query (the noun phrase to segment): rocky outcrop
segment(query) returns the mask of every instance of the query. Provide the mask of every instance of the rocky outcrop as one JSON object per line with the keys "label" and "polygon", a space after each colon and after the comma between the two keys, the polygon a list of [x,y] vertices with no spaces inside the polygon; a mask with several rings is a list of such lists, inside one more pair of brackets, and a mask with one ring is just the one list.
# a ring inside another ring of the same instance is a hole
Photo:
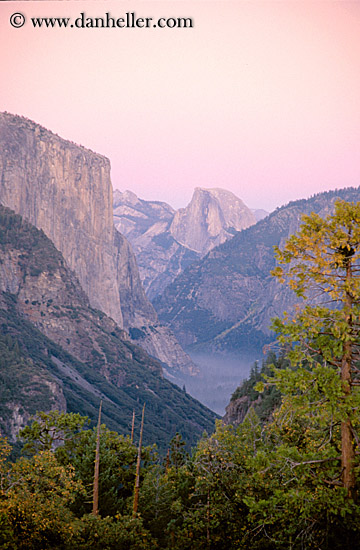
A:
{"label": "rocky outcrop", "polygon": [[240,425],[244,420],[249,410],[250,406],[256,405],[260,403],[260,398],[256,401],[251,401],[250,397],[245,395],[237,399],[231,400],[229,404],[225,407],[226,413],[222,419],[224,424],[236,426]]}
{"label": "rocky outcrop", "polygon": [[186,208],[177,211],[170,227],[170,233],[181,244],[202,255],[206,254],[209,250],[231,238],[236,232],[255,224],[256,220],[250,209],[237,197],[232,193],[223,189],[211,189],[195,188],[192,200]]}
{"label": "rocky outcrop", "polygon": [[[173,381],[177,380],[177,375],[183,374],[192,376],[198,374],[199,370],[177,341],[174,338],[172,331],[167,327],[158,323],[150,326],[143,326],[140,328],[135,327],[130,329],[130,335],[133,342],[137,343],[151,356],[155,357],[161,361],[165,375]],[[168,359],[170,355],[174,365],[181,365],[181,368],[169,368],[169,364]]]}
{"label": "rocky outcrop", "polygon": [[148,297],[152,300],[183,271],[212,248],[230,238],[238,231],[255,223],[255,217],[242,201],[230,192],[220,189],[206,189],[196,188],[190,204],[185,208],[176,211],[163,202],[141,200],[133,193],[129,191],[122,192],[114,190],[114,223],[117,229],[129,239],[135,252],[141,277]]}
{"label": "rocky outcrop", "polygon": [[[107,158],[65,140],[25,118],[3,113],[0,117],[0,203],[11,208],[44,232],[61,252],[70,268],[75,272],[85,293],[89,298],[91,306],[104,312],[122,328],[129,330],[133,327],[149,327],[158,324],[157,315],[146,297],[141,284],[133,252],[124,238],[115,229],[113,223],[112,188],[110,178],[110,163]],[[190,359],[185,353],[179,353],[179,346],[171,332],[167,329],[167,338],[162,347],[157,340],[150,347],[151,330],[144,346],[153,350],[163,348],[160,359],[176,370],[187,369]],[[172,354],[172,343],[175,350]]]}
{"label": "rocky outcrop", "polygon": [[153,325],[158,323],[157,315],[153,307],[147,298],[141,281],[134,254],[127,240],[114,227],[114,242],[116,251],[114,257],[117,276],[117,286],[122,307],[121,308],[123,320],[123,324],[125,328]]}
{"label": "rocky outcrop", "polygon": [[288,237],[297,231],[301,222],[302,215],[315,212],[324,217],[332,212],[337,198],[356,202],[360,200],[360,188],[349,188],[319,194],[307,200],[296,201],[278,209],[252,227],[240,232],[232,239],[210,251],[205,258],[194,263],[182,274],[153,302],[158,312],[160,319],[172,329],[183,346],[189,349],[205,352],[228,352],[241,354],[245,351],[261,358],[263,346],[273,341],[274,335],[269,328],[272,317],[281,316],[284,310],[288,311],[299,299],[286,285],[282,285],[269,274],[275,266],[274,245],[282,247]]}
{"label": "rocky outcrop", "polygon": [[155,224],[159,224],[163,232],[168,228],[174,216],[175,211],[171,206],[164,202],[154,201],[146,201],[138,198],[135,193],[128,190],[124,192],[115,189],[113,194],[114,208],[114,222],[119,232],[126,236],[133,245],[134,250],[137,250],[136,239],[143,236],[145,240],[157,232],[153,230],[149,234],[147,233]]}
{"label": "rocky outcrop", "polygon": [[174,217],[175,211],[172,207],[163,202],[141,200],[131,191],[122,192],[114,190],[114,225],[130,242],[135,253],[141,278],[148,297],[152,299],[158,294],[187,267],[201,255],[178,243],[170,234],[170,226]]}

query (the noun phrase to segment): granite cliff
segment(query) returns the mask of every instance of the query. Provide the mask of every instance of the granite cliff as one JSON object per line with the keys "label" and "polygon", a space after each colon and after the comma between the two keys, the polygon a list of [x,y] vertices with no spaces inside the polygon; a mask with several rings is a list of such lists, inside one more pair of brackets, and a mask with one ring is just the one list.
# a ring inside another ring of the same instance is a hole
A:
{"label": "granite cliff", "polygon": [[152,299],[166,287],[178,275],[195,260],[199,258],[200,254],[178,243],[170,233],[170,227],[176,211],[164,202],[148,201],[140,199],[133,193],[129,191],[122,193],[118,190],[114,190],[114,225],[130,242],[135,253],[141,278],[148,297]]}
{"label": "granite cliff", "polygon": [[211,428],[215,415],[191,398],[186,393],[163,378],[161,364],[142,349],[131,342],[127,333],[112,319],[99,310],[92,308],[77,278],[53,243],[40,231],[7,208],[0,206],[0,347],[2,354],[0,361],[0,382],[2,389],[0,408],[0,430],[14,439],[17,432],[37,410],[59,409],[86,414],[95,420],[100,397],[104,403],[104,420],[109,427],[128,434],[133,409],[140,415],[142,403],[147,402],[147,438],[149,442],[159,441],[161,446],[169,437],[170,432],[180,431],[191,441],[205,429]]}
{"label": "granite cliff", "polygon": [[0,171],[1,177],[0,200],[2,204],[11,208],[45,233],[62,253],[68,264],[76,273],[83,289],[89,297],[91,304],[111,316],[121,327],[123,323],[119,293],[115,283],[117,275],[114,257],[116,253],[112,220],[112,190],[110,180],[110,161],[104,157],[64,140],[27,119],[5,113],[0,115]]}
{"label": "granite cliff", "polygon": [[185,354],[168,328],[160,326],[156,313],[144,293],[133,252],[125,239],[115,229],[113,223],[112,188],[110,178],[110,163],[107,158],[65,140],[27,119],[2,112],[0,116],[0,203],[11,208],[45,233],[63,255],[68,265],[76,274],[84,291],[89,298],[91,306],[102,311],[128,332],[137,327],[142,332],[137,334],[137,343],[172,369],[190,371],[194,368],[190,358]]}
{"label": "granite cliff", "polygon": [[188,206],[177,211],[164,202],[144,201],[128,190],[123,193],[117,190],[114,191],[114,221],[116,228],[128,238],[133,247],[139,267],[140,275],[149,298],[153,299],[182,272],[196,260],[200,258],[212,248],[230,238],[238,231],[255,223],[255,216],[233,193],[222,189],[210,189],[196,188],[191,201]]}
{"label": "granite cliff", "polygon": [[186,208],[177,211],[170,227],[170,233],[178,242],[198,253],[202,256],[216,246],[231,238],[236,232],[255,224],[256,220],[254,215],[239,198],[227,190],[215,188],[211,189],[195,188],[192,200]]}
{"label": "granite cliff", "polygon": [[273,341],[274,337],[269,328],[271,318],[280,315],[295,303],[296,297],[293,292],[276,281],[269,273],[275,266],[274,245],[282,246],[287,238],[299,228],[302,214],[315,212],[324,217],[333,210],[334,203],[337,198],[356,202],[360,200],[360,188],[348,188],[319,194],[307,200],[295,201],[278,209],[255,225],[236,234],[232,239],[213,249],[201,260],[195,262],[182,274],[174,280],[154,302],[160,318],[165,323],[173,330],[182,345],[189,350],[207,352],[228,352],[242,355],[245,351],[259,357],[262,353],[262,346]]}

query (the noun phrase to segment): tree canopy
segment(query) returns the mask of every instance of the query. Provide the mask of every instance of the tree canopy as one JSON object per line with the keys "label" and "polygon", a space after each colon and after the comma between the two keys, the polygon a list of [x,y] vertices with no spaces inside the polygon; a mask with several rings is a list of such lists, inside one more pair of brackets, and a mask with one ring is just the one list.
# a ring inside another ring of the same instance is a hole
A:
{"label": "tree canopy", "polygon": [[281,344],[287,346],[288,356],[297,370],[280,373],[279,388],[288,393],[290,389],[303,404],[308,403],[308,413],[326,422],[332,435],[336,425],[341,424],[341,480],[349,495],[353,493],[355,485],[355,452],[360,404],[359,383],[360,333],[360,205],[337,200],[334,214],[322,218],[316,214],[304,216],[300,231],[289,239],[282,250],[276,249],[279,265],[272,273],[282,282],[287,281],[290,287],[297,295],[305,300],[305,305],[299,303],[292,314],[285,313],[283,319],[276,319],[273,324]]}

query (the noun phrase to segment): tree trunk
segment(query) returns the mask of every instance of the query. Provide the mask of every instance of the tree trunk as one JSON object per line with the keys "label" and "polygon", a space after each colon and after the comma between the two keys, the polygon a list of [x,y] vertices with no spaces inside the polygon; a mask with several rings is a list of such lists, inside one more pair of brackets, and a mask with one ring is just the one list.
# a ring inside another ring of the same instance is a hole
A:
{"label": "tree trunk", "polygon": [[[354,440],[350,418],[347,418],[341,422],[341,454],[342,480],[343,484],[347,491],[349,497],[354,498],[355,494],[355,475],[354,471],[355,457],[355,451]],[[345,401],[351,393],[351,385],[352,345],[351,341],[345,341],[344,346],[344,351],[341,368],[341,378]],[[350,328],[352,327],[352,320],[351,313],[353,305],[352,297],[347,290],[345,302],[345,309],[348,313],[347,322]],[[350,282],[352,275],[351,263],[347,260],[346,271],[346,281]]]}
{"label": "tree trunk", "polygon": [[[341,455],[342,477],[343,484],[347,491],[349,497],[354,497],[355,480],[354,467],[355,456],[354,439],[350,419],[347,419],[341,422]],[[351,357],[351,342],[346,342],[344,346],[345,348],[345,354],[342,362],[341,375],[345,397],[349,395],[351,391],[351,363],[349,360],[349,354]]]}
{"label": "tree trunk", "polygon": [[94,516],[98,514],[98,509],[99,487],[99,460],[100,440],[100,436],[101,416],[102,400],[99,407],[99,413],[97,431],[96,445],[95,458],[94,477],[93,492],[93,508],[92,512]]}
{"label": "tree trunk", "polygon": [[138,452],[136,472],[135,485],[134,493],[133,510],[133,517],[136,517],[137,512],[138,508],[139,497],[140,483],[140,474],[141,454],[142,444],[143,432],[144,420],[145,404],[143,405],[142,416],[140,434],[139,444],[138,448]]}

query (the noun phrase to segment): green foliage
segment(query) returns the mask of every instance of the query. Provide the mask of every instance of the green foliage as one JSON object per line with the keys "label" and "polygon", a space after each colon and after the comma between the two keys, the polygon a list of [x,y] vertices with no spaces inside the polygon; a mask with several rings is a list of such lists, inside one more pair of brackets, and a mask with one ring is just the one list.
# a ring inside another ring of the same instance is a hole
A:
{"label": "green foliage", "polygon": [[185,464],[189,457],[188,453],[186,451],[186,444],[182,437],[180,433],[176,433],[176,434],[170,442],[169,451],[169,466],[174,466],[175,470],[177,471],[179,467],[183,466]]}
{"label": "green foliage", "polygon": [[146,333],[142,330],[138,328],[134,327],[130,327],[129,332],[129,334],[132,340],[140,340],[146,337]]}
{"label": "green foliage", "polygon": [[[335,213],[324,220],[315,214],[303,217],[303,224],[299,232],[288,240],[283,251],[276,248],[279,265],[272,273],[282,282],[288,279],[289,286],[298,296],[313,302],[309,305],[299,306],[293,315],[284,314],[284,319],[275,319],[274,328],[279,335],[279,340],[281,344],[297,343],[288,354],[293,364],[298,364],[304,359],[317,365],[320,356],[331,365],[337,367],[343,356],[345,342],[356,344],[358,337],[356,321],[360,314],[360,279],[357,275],[360,252],[360,204],[348,203],[337,201],[335,207]],[[314,303],[315,291],[317,303]]]}
{"label": "green foliage", "polygon": [[[307,416],[299,416],[292,406],[291,399],[284,397],[282,405],[268,424],[263,424],[251,408],[243,423],[236,428],[218,423],[214,434],[201,440],[190,458],[186,453],[179,434],[172,440],[172,459],[155,464],[150,461],[150,448],[144,452],[138,517],[134,519],[129,516],[133,495],[135,472],[136,448],[130,441],[102,426],[100,452],[100,516],[90,516],[95,448],[95,430],[77,430],[77,424],[55,451],[43,451],[31,458],[21,458],[13,465],[6,460],[10,450],[5,440],[0,444],[0,509],[1,541],[4,548],[22,549],[49,548],[78,549],[93,548],[124,549],[229,550],[302,549],[339,550],[345,547],[357,548],[356,543],[360,534],[360,507],[346,496],[346,491],[334,482],[338,469],[339,428],[334,424],[332,441],[327,440],[325,426],[312,423]],[[356,475],[359,484],[360,468]],[[69,415],[68,426],[73,418]]]}
{"label": "green foliage", "polygon": [[58,464],[53,454],[49,451],[44,451],[30,459],[21,458],[15,464],[2,464],[2,481],[0,504],[0,517],[5,525],[7,534],[3,534],[4,542],[9,548],[31,550],[57,548],[70,542],[72,532],[70,527],[73,517],[68,507],[74,499],[77,493],[83,493],[82,484],[74,480],[74,472],[71,467],[65,468]]}
{"label": "green foliage", "polygon": [[149,532],[143,527],[141,519],[128,516],[116,516],[115,518],[107,517],[104,518],[88,515],[75,522],[75,535],[68,550],[138,550],[156,550],[157,546],[156,542]]}
{"label": "green foliage", "polygon": [[[20,437],[25,440],[24,453],[34,453],[53,450],[58,461],[62,466],[74,468],[76,478],[86,490],[86,499],[83,494],[75,498],[70,508],[78,516],[89,513],[92,509],[92,497],[96,440],[96,426],[92,429],[85,429],[89,423],[89,419],[73,413],[61,413],[57,410],[46,413],[42,412],[38,413],[32,423],[20,432]],[[125,512],[128,498],[132,495],[137,454],[137,448],[128,438],[110,430],[102,424],[100,434],[100,450],[101,466],[99,480],[99,491],[102,496],[99,503],[99,508],[101,515],[106,516]],[[153,448],[145,447],[142,452],[143,468],[144,473],[149,463],[153,462],[156,454]]]}
{"label": "green foliage", "polygon": [[315,214],[303,217],[303,223],[299,232],[287,241],[283,250],[277,249],[279,265],[272,273],[282,282],[287,280],[290,287],[299,297],[305,300],[305,305],[299,304],[292,316],[285,313],[283,319],[276,319],[273,324],[281,344],[288,347],[287,355],[295,369],[274,370],[275,376],[272,382],[291,399],[292,407],[308,422],[311,429],[329,431],[325,436],[331,442],[337,426],[341,425],[339,452],[341,453],[341,477],[343,485],[347,488],[349,497],[353,495],[355,484],[354,470],[357,466],[354,437],[358,440],[360,401],[359,380],[360,338],[360,279],[358,275],[360,263],[360,204],[336,201],[334,214],[324,219]]}
{"label": "green foliage", "polygon": [[159,544],[160,548],[172,547],[175,537],[182,525],[186,511],[190,505],[190,495],[194,485],[194,477],[189,469],[184,465],[176,469],[173,465],[169,468],[165,469],[158,464],[148,471],[141,486],[139,506],[140,514],[144,520],[144,524],[156,538]]}
{"label": "green foliage", "polygon": [[71,413],[64,413],[54,410],[47,413],[39,412],[35,417],[31,425],[27,426],[19,432],[19,437],[26,441],[24,450],[34,454],[41,451],[51,450],[60,444],[74,439],[75,435],[83,429],[84,425],[89,423],[90,421],[87,417],[83,417],[79,414]]}
{"label": "green foliage", "polygon": [[0,404],[0,429],[2,433],[8,433],[10,423],[14,413],[14,406],[22,415],[24,412],[24,406],[26,403],[26,410],[29,414],[33,414],[40,409],[50,409],[53,403],[51,392],[47,383],[50,379],[49,374],[26,355],[21,348],[18,338],[10,335],[2,333],[0,336],[0,393],[1,397]]}
{"label": "green foliage", "polygon": [[[67,410],[90,418],[93,426],[96,422],[99,402],[99,392],[108,398],[104,401],[104,420],[108,427],[125,435],[130,433],[132,412],[136,410],[136,429],[138,429],[142,403],[146,400],[147,412],[145,419],[146,430],[144,435],[145,443],[150,444],[155,441],[162,450],[166,450],[168,443],[178,430],[185,434],[187,446],[194,445],[204,430],[212,431],[216,415],[176,386],[149,370],[145,364],[146,354],[140,349],[129,343],[126,353],[135,359],[127,366],[129,372],[123,385],[118,387],[108,381],[95,368],[76,359],[58,345],[47,338],[29,322],[18,314],[12,295],[4,294],[6,309],[0,308],[0,326],[2,330],[0,337],[0,382],[2,390],[0,425],[3,433],[9,434],[8,420],[13,414],[12,403],[18,403],[30,417],[40,410],[49,410],[56,406],[55,397],[50,391],[50,381],[54,386],[54,378],[62,380],[62,388],[67,404]],[[64,375],[51,358],[54,357],[73,370],[74,374],[79,375],[91,385],[93,392],[85,388],[75,379]],[[12,343],[9,350],[6,341],[17,342],[21,358],[15,357]],[[118,335],[115,333],[113,345],[118,346]]]}
{"label": "green foliage", "polygon": [[[102,424],[100,436],[100,450],[99,501],[99,511],[102,516],[114,515],[118,513],[125,513],[127,509],[127,501],[131,497],[134,483],[137,450],[129,439],[109,430]],[[72,508],[78,516],[89,513],[92,509],[92,499],[95,451],[96,445],[96,428],[89,430],[81,431],[56,450],[56,455],[60,463],[65,465],[70,464],[74,467],[77,477],[87,489],[87,499],[76,499]],[[151,456],[150,449],[146,448],[143,452],[144,460],[149,461]]]}
{"label": "green foliage", "polygon": [[244,501],[248,508],[252,523],[257,526],[257,534],[253,543],[254,548],[273,547],[262,544],[269,538],[276,548],[341,548],[345,540],[351,541],[357,537],[358,529],[355,518],[359,518],[360,509],[354,501],[348,499],[346,492],[339,482],[339,427],[333,426],[334,432],[331,441],[324,426],[313,425],[306,416],[300,415],[298,410],[294,410],[291,398],[285,398],[281,407],[274,415],[274,420],[263,429],[263,449],[258,448],[248,460],[252,477],[251,484]]}
{"label": "green foliage", "polygon": [[[83,502],[86,497],[86,492],[83,483],[76,477],[74,468],[69,463],[65,466],[59,463],[57,455],[48,450],[41,452],[30,459],[21,458],[14,464],[6,463],[6,457],[10,450],[5,440],[0,442],[0,473],[1,479],[0,502],[0,540],[4,549],[21,550],[43,550],[50,549],[79,550],[90,548],[94,549],[149,550],[157,547],[156,543],[148,531],[143,527],[141,519],[133,519],[125,515],[113,514],[113,517],[96,517],[86,514],[78,519],[71,510],[77,502]],[[102,464],[107,463],[107,458],[102,454]],[[74,433],[74,438],[78,439],[79,433]],[[125,457],[118,457],[118,463]],[[65,445],[70,443],[68,438]],[[80,460],[78,455],[77,467]],[[73,420],[69,414],[69,421]],[[77,509],[77,516],[81,515]],[[103,494],[106,494],[102,486]]]}

